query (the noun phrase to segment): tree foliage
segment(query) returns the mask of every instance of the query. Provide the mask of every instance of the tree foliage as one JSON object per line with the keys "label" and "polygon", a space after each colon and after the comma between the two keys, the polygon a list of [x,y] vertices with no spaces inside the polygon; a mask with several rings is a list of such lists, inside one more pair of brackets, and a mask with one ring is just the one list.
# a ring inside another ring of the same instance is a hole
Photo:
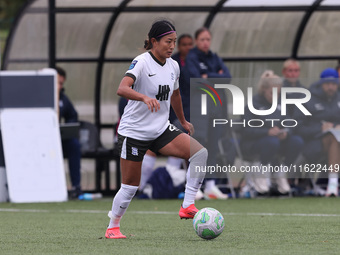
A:
{"label": "tree foliage", "polygon": [[0,17],[1,29],[8,29],[13,21],[15,17],[27,1],[28,0],[1,0],[0,3]]}

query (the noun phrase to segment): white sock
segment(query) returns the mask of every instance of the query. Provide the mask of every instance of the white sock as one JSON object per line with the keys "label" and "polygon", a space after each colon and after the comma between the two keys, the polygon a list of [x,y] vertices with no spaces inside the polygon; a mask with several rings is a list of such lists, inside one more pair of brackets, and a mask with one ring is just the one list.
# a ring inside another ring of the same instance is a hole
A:
{"label": "white sock", "polygon": [[110,211],[109,213],[110,221],[108,228],[119,227],[121,218],[127,209],[138,188],[138,186],[134,186],[123,184],[121,184],[121,187],[117,193],[113,200],[112,209],[111,213]]}
{"label": "white sock", "polygon": [[329,172],[328,179],[328,185],[334,185],[338,186],[338,173],[332,172],[330,174]]}
{"label": "white sock", "polygon": [[181,169],[181,164],[182,166],[183,159],[175,157],[169,156],[167,161],[167,165],[171,166],[178,169]]}
{"label": "white sock", "polygon": [[211,189],[212,191],[212,189],[215,185],[216,187],[215,180],[206,180],[205,182],[205,186],[204,190],[205,192],[209,192]]}
{"label": "white sock", "polygon": [[145,155],[142,162],[141,177],[139,188],[139,190],[143,190],[148,180],[152,174],[156,160],[156,158],[155,156],[151,156],[147,154],[145,154]]}
{"label": "white sock", "polygon": [[205,176],[205,172],[203,171],[199,171],[199,169],[204,170],[201,168],[205,168],[208,155],[208,153],[207,149],[203,148],[202,149],[194,154],[189,160],[190,164],[187,173],[187,181],[185,191],[184,200],[182,206],[184,208],[186,208],[195,202],[195,197],[198,190],[201,186],[203,182]]}

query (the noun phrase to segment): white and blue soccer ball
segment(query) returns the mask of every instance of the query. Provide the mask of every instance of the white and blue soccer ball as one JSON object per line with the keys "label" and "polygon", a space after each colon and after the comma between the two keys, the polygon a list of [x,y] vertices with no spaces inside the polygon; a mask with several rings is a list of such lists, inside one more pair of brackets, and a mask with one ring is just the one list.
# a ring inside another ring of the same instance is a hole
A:
{"label": "white and blue soccer ball", "polygon": [[224,219],[221,213],[217,210],[213,208],[203,208],[197,212],[193,219],[193,227],[198,236],[204,239],[213,239],[217,237],[223,232],[225,225]]}

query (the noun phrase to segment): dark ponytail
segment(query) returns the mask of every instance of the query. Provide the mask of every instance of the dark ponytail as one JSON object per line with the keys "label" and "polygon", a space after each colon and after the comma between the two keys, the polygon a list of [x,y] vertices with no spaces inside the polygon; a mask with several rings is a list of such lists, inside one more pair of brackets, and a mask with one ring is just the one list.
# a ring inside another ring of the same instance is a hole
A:
{"label": "dark ponytail", "polygon": [[151,39],[154,38],[158,41],[164,36],[174,32],[176,32],[176,30],[174,26],[170,21],[166,20],[160,20],[153,23],[151,28],[148,34],[148,40],[145,40],[144,43],[144,47],[147,51],[148,50],[152,49],[153,46],[151,42]]}
{"label": "dark ponytail", "polygon": [[149,50],[152,48],[152,44],[151,44],[150,40],[145,40],[144,43],[144,49]]}

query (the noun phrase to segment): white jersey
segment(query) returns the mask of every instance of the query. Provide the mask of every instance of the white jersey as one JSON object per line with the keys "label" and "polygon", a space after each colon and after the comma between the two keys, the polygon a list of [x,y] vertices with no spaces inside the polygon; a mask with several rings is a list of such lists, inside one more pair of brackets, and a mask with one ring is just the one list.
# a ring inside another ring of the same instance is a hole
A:
{"label": "white jersey", "polygon": [[150,51],[136,57],[132,62],[126,75],[134,79],[135,81],[133,87],[134,90],[151,98],[157,98],[160,104],[160,110],[151,112],[145,103],[141,101],[129,100],[124,110],[124,113],[119,124],[118,133],[123,136],[146,141],[153,140],[160,136],[165,131],[169,124],[169,119],[170,101],[173,91],[179,88],[178,82],[180,73],[178,63],[171,58],[167,58],[164,65],[157,60]]}

